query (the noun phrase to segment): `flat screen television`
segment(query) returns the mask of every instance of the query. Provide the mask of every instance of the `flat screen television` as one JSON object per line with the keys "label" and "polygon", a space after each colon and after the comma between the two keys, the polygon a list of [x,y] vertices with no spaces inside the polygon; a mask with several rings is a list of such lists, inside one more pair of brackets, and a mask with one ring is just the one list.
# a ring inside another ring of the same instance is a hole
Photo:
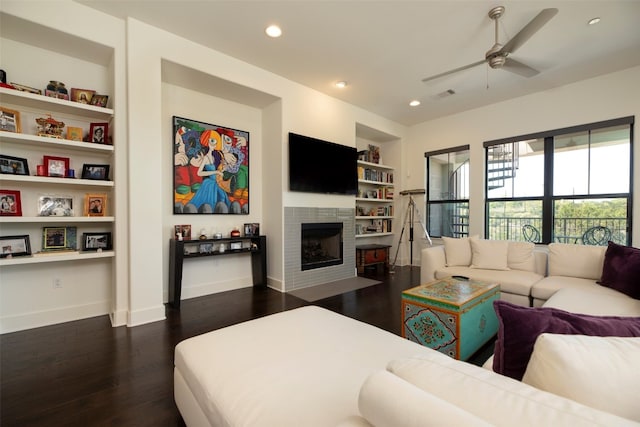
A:
{"label": "flat screen television", "polygon": [[357,175],[357,149],[355,148],[289,132],[289,187],[290,191],[330,194],[356,195],[358,186]]}

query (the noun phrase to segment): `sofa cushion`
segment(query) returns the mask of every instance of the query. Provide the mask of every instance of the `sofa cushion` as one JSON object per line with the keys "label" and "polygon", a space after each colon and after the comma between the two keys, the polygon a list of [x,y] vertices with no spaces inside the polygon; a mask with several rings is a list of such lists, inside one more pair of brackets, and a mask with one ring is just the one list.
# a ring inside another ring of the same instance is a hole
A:
{"label": "sofa cushion", "polygon": [[534,308],[518,306],[498,299],[493,303],[498,317],[499,325],[495,346],[493,370],[498,373],[520,380],[524,374],[537,337],[542,333],[573,334],[580,334],[594,336],[613,336],[640,337],[640,317],[594,316],[571,313],[563,310],[545,307]]}
{"label": "sofa cushion", "polygon": [[640,317],[640,300],[634,299],[612,289],[601,286],[592,286],[588,288],[566,288],[558,290],[553,296],[544,303],[544,307],[556,308],[575,313],[586,314],[600,316],[617,316]]}
{"label": "sofa cushion", "polygon": [[572,244],[552,243],[548,245],[549,252],[548,265],[549,270],[548,276],[563,276],[574,277],[597,280],[601,277],[604,259],[604,254],[607,248],[602,246],[592,246]]}
{"label": "sofa cushion", "polygon": [[500,270],[474,269],[470,267],[445,267],[436,270],[436,278],[440,279],[454,275],[459,275],[469,277],[475,280],[497,283],[501,285],[501,292],[505,292],[529,297],[531,288],[534,284],[544,277],[533,272],[518,270]]}
{"label": "sofa cushion", "polygon": [[442,237],[443,243],[444,243],[446,263],[447,266],[468,266],[471,264],[472,256],[471,248],[469,238],[458,238]]}
{"label": "sofa cushion", "polygon": [[543,333],[537,338],[532,355],[523,378],[523,382],[538,388],[573,400],[592,407],[640,422],[640,406],[638,402],[640,390],[640,338],[600,337],[577,335],[560,335]]}
{"label": "sofa cushion", "polygon": [[399,426],[408,427],[421,427],[451,425],[472,426],[490,426],[490,424],[458,407],[425,391],[397,376],[387,371],[381,370],[370,375],[364,383],[360,391],[358,403],[360,412],[367,421],[377,427],[395,427]]}
{"label": "sofa cushion", "polygon": [[535,270],[534,243],[528,242],[524,242],[508,241],[508,251],[507,266],[511,269],[521,270],[534,272]]}
{"label": "sofa cushion", "polygon": [[470,240],[472,256],[471,263],[472,268],[480,269],[501,270],[509,270],[507,263],[508,253],[508,242],[503,240],[494,240],[480,239],[476,237],[472,237]]}
{"label": "sofa cushion", "polygon": [[[474,365],[456,360],[438,352],[434,352],[410,358],[392,360],[388,365],[387,370],[443,400],[455,405],[495,426],[540,426],[635,425],[630,421],[538,389]],[[465,424],[443,423],[452,426]]]}
{"label": "sofa cushion", "polygon": [[532,285],[531,292],[531,297],[542,300],[547,300],[559,290],[567,288],[573,288],[581,290],[597,287],[599,287],[594,279],[589,279],[577,277],[559,276],[549,276],[544,278]]}
{"label": "sofa cushion", "polygon": [[609,241],[607,249],[605,253],[604,263],[601,278],[598,283],[604,286],[612,288],[628,295],[636,299],[640,299],[640,249],[632,247],[619,245],[613,242]]}

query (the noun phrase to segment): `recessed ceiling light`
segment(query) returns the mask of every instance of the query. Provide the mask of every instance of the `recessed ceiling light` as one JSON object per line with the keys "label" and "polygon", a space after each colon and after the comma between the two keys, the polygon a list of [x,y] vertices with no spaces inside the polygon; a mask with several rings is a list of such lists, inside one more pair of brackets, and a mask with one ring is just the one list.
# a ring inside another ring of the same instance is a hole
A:
{"label": "recessed ceiling light", "polygon": [[598,24],[601,20],[602,19],[598,17],[594,17],[596,18],[593,18],[588,21],[588,25],[593,25]]}
{"label": "recessed ceiling light", "polygon": [[335,83],[335,86],[339,88],[345,88],[347,86],[347,82],[345,81],[339,81]]}
{"label": "recessed ceiling light", "polygon": [[279,37],[282,35],[282,31],[280,27],[276,25],[270,25],[265,29],[265,33],[270,37],[275,38]]}
{"label": "recessed ceiling light", "polygon": [[408,104],[413,107],[418,106],[422,103],[421,102],[417,100],[413,100]]}

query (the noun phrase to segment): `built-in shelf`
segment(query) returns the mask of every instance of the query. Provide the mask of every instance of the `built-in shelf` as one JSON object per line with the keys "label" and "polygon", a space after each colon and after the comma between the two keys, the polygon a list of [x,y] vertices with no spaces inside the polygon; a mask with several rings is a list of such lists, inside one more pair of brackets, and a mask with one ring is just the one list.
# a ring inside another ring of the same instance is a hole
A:
{"label": "built-in shelf", "polygon": [[369,198],[356,198],[356,201],[359,202],[374,202],[378,203],[383,202],[389,202],[389,203],[393,202],[393,199],[389,199]]}
{"label": "built-in shelf", "polygon": [[5,216],[0,218],[0,224],[3,223],[113,223],[116,217],[110,216],[101,217],[97,216],[29,216]]}
{"label": "built-in shelf", "polygon": [[65,178],[47,177],[27,175],[22,175],[2,174],[0,177],[0,182],[5,183],[30,183],[52,185],[73,185],[89,187],[114,187],[114,181],[95,180],[72,178]]}
{"label": "built-in shelf", "polygon": [[106,155],[111,155],[114,151],[114,147],[111,145],[101,144],[79,141],[75,141],[34,135],[21,133],[16,133],[4,131],[0,131],[0,139],[4,143],[12,143],[31,146],[40,146],[47,145],[54,148],[58,148],[71,149],[75,151],[87,151],[95,153],[103,153]]}
{"label": "built-in shelf", "polygon": [[358,238],[378,237],[383,236],[389,236],[394,234],[390,232],[385,232],[375,233],[371,232],[373,233],[360,234],[356,234],[355,237]]}
{"label": "built-in shelf", "polygon": [[393,183],[387,182],[373,181],[369,180],[365,180],[359,179],[358,182],[360,183],[376,185],[382,186],[386,186],[393,187],[394,185]]}
{"label": "built-in shelf", "polygon": [[375,219],[392,219],[395,217],[391,216],[356,216],[355,218],[356,220],[360,219],[364,220]]}
{"label": "built-in shelf", "polygon": [[0,87],[0,98],[4,104],[18,104],[25,107],[33,109],[43,109],[43,103],[51,105],[55,112],[66,114],[80,115],[84,117],[95,119],[104,119],[113,116],[114,112],[112,109],[85,104],[68,100],[59,99],[12,89]]}
{"label": "built-in shelf", "polygon": [[90,252],[78,252],[55,254],[48,253],[44,254],[37,254],[26,256],[19,256],[0,259],[0,266],[19,265],[52,262],[63,262],[83,260],[114,257],[114,251],[103,251],[101,252],[94,251]]}

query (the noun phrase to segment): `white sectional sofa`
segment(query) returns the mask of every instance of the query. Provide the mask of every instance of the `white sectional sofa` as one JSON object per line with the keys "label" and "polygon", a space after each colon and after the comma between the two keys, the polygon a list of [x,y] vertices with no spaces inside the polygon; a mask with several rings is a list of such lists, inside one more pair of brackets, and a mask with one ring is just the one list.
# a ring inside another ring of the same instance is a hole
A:
{"label": "white sectional sofa", "polygon": [[527,306],[541,306],[558,290],[566,287],[584,289],[603,290],[608,293],[607,289],[595,283],[601,278],[605,254],[607,247],[553,243],[544,248],[536,248],[533,243],[505,241],[494,241],[471,237],[457,239],[443,238],[444,244],[423,249],[421,255],[421,283],[454,275],[464,276],[477,280],[494,282],[501,284],[501,298],[512,303]]}
{"label": "white sectional sofa", "polygon": [[[588,282],[589,278],[551,275],[545,288],[551,294],[555,278],[567,277],[572,285],[561,286],[539,307],[525,307],[505,301],[494,302],[500,322],[495,359],[487,362],[484,368],[457,360],[378,328],[319,307],[309,306],[275,314],[228,327],[185,340],[177,345],[175,351],[174,386],[175,402],[188,426],[318,427],[335,426],[489,426],[640,426],[640,408],[637,404],[640,384],[640,301],[613,289]],[[505,369],[524,362],[521,382]],[[527,343],[532,348],[523,353]],[[555,273],[568,273],[561,268]]]}

